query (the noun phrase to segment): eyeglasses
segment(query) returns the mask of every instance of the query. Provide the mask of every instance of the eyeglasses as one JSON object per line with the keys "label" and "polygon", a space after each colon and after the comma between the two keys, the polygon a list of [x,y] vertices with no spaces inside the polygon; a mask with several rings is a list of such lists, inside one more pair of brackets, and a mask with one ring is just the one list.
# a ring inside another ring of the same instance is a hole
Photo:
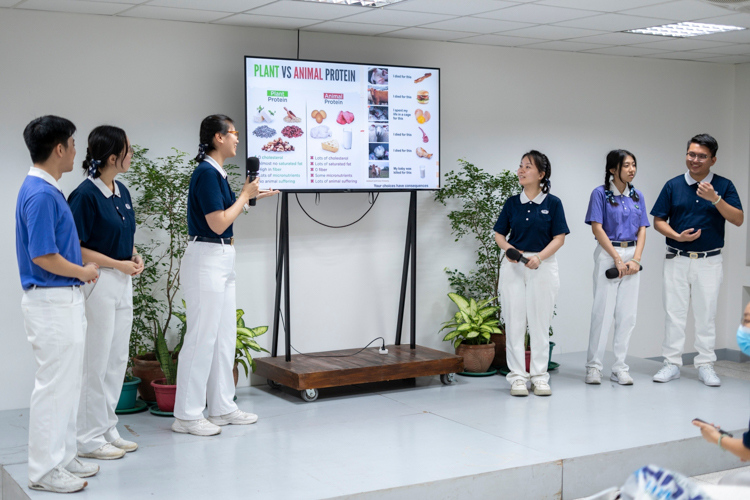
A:
{"label": "eyeglasses", "polygon": [[235,137],[239,138],[239,131],[235,130],[230,130],[232,131],[228,131],[227,134],[231,134],[235,135]]}
{"label": "eyeglasses", "polygon": [[693,152],[689,152],[688,151],[687,156],[690,160],[697,160],[701,162],[705,161],[708,159],[708,155],[704,154],[697,154]]}

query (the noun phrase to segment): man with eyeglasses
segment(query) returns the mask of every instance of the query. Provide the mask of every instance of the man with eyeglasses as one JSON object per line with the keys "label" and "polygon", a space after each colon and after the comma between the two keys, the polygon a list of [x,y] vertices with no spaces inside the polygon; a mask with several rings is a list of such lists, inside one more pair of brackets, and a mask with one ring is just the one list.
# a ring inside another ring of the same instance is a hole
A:
{"label": "man with eyeglasses", "polygon": [[655,382],[667,382],[679,378],[685,339],[685,329],[689,304],[692,304],[695,323],[695,349],[699,352],[693,361],[699,372],[699,379],[707,386],[718,387],[722,383],[712,367],[717,358],[714,351],[715,339],[715,319],[719,292],[723,276],[721,251],[724,244],[725,221],[741,227],[744,217],[739,196],[731,181],[710,171],[717,159],[718,142],[709,134],[698,134],[689,141],[686,157],[687,172],[668,181],[663,188],[651,211],[654,218],[654,228],[667,238],[667,251],[664,266],[664,279],[663,300],[666,313],[665,336],[662,351],[664,359],[663,367],[652,377]]}

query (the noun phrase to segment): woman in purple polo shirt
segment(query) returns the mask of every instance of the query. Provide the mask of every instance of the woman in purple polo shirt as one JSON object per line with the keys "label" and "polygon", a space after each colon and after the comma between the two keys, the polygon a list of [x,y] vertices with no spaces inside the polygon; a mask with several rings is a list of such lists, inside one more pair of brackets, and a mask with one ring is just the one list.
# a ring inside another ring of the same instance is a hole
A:
{"label": "woman in purple polo shirt", "polygon": [[[595,188],[591,195],[585,222],[592,226],[592,231],[598,243],[594,253],[594,299],[592,311],[585,383],[590,384],[600,384],[603,358],[609,331],[614,321],[613,351],[616,359],[610,379],[622,385],[633,385],[633,380],[625,362],[630,336],[635,327],[640,276],[640,260],[645,244],[646,229],[649,225],[644,197],[632,184],[637,168],[635,155],[625,150],[614,150],[607,154],[604,185]],[[608,279],[604,272],[615,267],[618,272],[618,278]]]}

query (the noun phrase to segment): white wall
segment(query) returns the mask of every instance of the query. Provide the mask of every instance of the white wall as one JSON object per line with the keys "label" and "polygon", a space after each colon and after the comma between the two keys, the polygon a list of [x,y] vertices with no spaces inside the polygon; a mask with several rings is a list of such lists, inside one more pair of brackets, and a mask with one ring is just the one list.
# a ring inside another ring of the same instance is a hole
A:
{"label": "white wall", "polygon": [[[735,111],[737,98],[747,105],[748,69],[714,64],[651,60],[302,32],[301,58],[441,67],[442,80],[442,151],[444,173],[462,157],[491,172],[515,168],[522,154],[533,147],[547,153],[553,165],[553,192],[562,198],[572,232],[559,255],[562,282],[554,340],[562,353],[586,349],[590,308],[593,237],[583,221],[590,191],[602,181],[604,157],[611,148],[627,148],[637,155],[640,169],[635,184],[643,191],[649,208],[666,180],[683,172],[685,143],[695,133],[709,131],[721,141],[720,160],[715,169],[734,179],[747,204],[747,155],[750,136],[736,131],[748,128],[748,115]],[[33,359],[23,331],[13,236],[15,197],[30,162],[20,134],[28,121],[41,114],[56,113],[75,121],[80,152],[91,127],[107,122],[126,128],[133,142],[165,155],[171,147],[194,152],[200,120],[209,113],[228,113],[244,129],[242,55],[295,57],[297,32],[0,9],[0,161],[7,174],[0,188],[0,233],[9,235],[0,242],[0,256],[7,265],[0,288],[0,379],[0,409],[26,407],[33,382]],[[403,251],[408,193],[385,193],[365,220],[350,228],[330,231],[305,218],[291,197],[292,344],[302,352],[362,346],[379,334],[393,340]],[[445,209],[427,193],[419,193],[418,343],[448,351],[436,332],[451,312],[444,267],[468,270],[474,261],[472,245],[452,242]],[[235,225],[238,255],[238,306],[246,309],[246,320],[253,325],[272,323],[275,200],[262,200],[251,216],[242,217]],[[651,229],[645,254],[638,324],[631,343],[632,355],[657,356],[662,336],[661,271],[664,239]],[[311,194],[299,198],[312,215],[333,225],[352,221],[368,208],[365,194],[328,194],[316,208]],[[723,293],[727,307],[717,325],[722,332],[735,325],[740,292],[729,277]],[[728,228],[728,265],[745,266],[745,228]],[[68,194],[82,179],[76,172],[63,178],[62,187]],[[729,336],[721,335],[717,347],[732,346]],[[261,342],[269,346],[270,333]]]}

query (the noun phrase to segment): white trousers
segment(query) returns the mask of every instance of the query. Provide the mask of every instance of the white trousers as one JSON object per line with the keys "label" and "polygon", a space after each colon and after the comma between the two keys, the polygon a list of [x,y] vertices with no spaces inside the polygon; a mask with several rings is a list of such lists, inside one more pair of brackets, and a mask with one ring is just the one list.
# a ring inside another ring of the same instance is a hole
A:
{"label": "white trousers", "polygon": [[118,420],[115,411],[122,389],[129,351],[129,342],[133,319],[132,280],[130,276],[112,268],[101,268],[97,282],[83,286],[87,324],[84,359],[83,378],[77,425],[78,431],[78,450],[87,454],[121,437],[116,428]]}
{"label": "white trousers", "polygon": [[[507,363],[510,371],[506,378],[511,385],[515,380],[548,381],[549,343],[549,330],[559,287],[558,266],[554,255],[543,262],[537,270],[530,270],[521,263],[514,264],[507,261],[502,264],[500,278],[500,289],[502,313],[506,329],[506,341]],[[526,371],[524,342],[527,326],[529,331],[531,352],[530,373]],[[537,253],[524,251],[524,256],[528,258]]]}
{"label": "white trousers", "polygon": [[202,242],[190,242],[181,263],[180,277],[187,308],[187,328],[183,346],[179,354],[177,386],[174,414],[176,418],[183,420],[194,420],[203,418],[203,411],[207,402],[209,416],[219,416],[233,412],[238,408],[233,400],[235,393],[233,370],[236,342],[235,252],[234,246]]}
{"label": "white trousers", "polygon": [[[616,360],[612,368],[613,374],[630,369],[625,362],[630,338],[636,322],[640,277],[640,273],[610,280],[605,275],[606,270],[615,267],[613,258],[598,244],[594,252],[593,290],[594,296],[591,317],[589,343],[586,367],[603,371],[603,359],[610,329],[614,322],[613,350]],[[623,262],[627,262],[633,258],[636,246],[627,248],[615,247]]]}
{"label": "white trousers", "polygon": [[22,308],[27,336],[32,346],[37,366],[35,381],[30,403],[28,462],[29,480],[36,482],[58,465],[66,466],[77,454],[76,437],[76,417],[80,395],[86,325],[83,295],[79,287],[56,287],[27,290],[22,297]]}
{"label": "white trousers", "polygon": [[662,352],[667,361],[681,367],[685,341],[685,330],[689,305],[692,305],[695,325],[695,349],[699,352],[694,361],[695,366],[711,365],[716,361],[715,348],[715,321],[719,291],[723,280],[722,254],[706,258],[692,259],[688,257],[678,256],[671,259],[665,259],[664,270],[663,302],[666,314],[665,335]]}

